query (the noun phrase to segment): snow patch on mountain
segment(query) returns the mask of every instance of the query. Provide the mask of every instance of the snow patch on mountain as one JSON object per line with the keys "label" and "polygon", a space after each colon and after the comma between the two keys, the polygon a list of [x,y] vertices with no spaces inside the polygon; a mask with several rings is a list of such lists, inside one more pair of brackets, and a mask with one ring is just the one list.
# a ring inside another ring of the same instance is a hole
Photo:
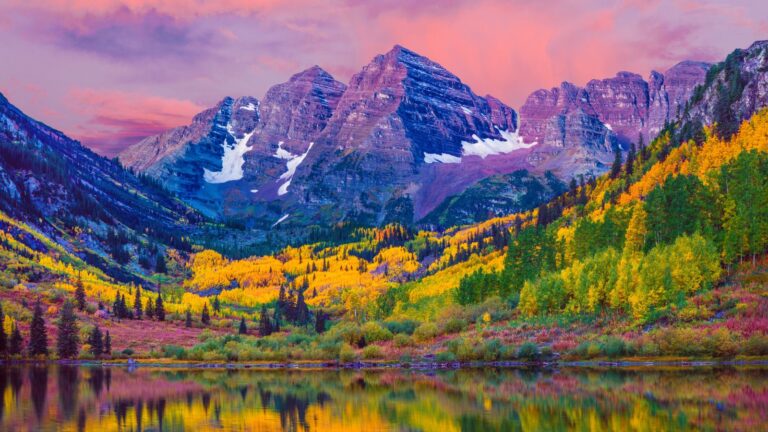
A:
{"label": "snow patch on mountain", "polygon": [[503,139],[481,138],[475,134],[471,137],[476,141],[472,142],[462,141],[462,156],[479,156],[484,159],[486,157],[492,155],[505,154],[520,149],[528,148],[534,146],[536,142],[526,144],[516,131],[500,130],[497,129]]}
{"label": "snow patch on mountain", "polygon": [[285,220],[290,216],[290,214],[286,214],[279,218],[273,225],[272,223],[271,228],[273,228]]}
{"label": "snow patch on mountain", "polygon": [[[209,183],[214,184],[219,184],[242,179],[244,175],[243,168],[244,162],[244,155],[254,147],[248,146],[248,142],[255,131],[251,131],[239,139],[235,138],[235,144],[228,144],[225,139],[223,145],[224,149],[224,153],[222,157],[222,167],[221,171],[214,172],[204,168],[204,180]],[[226,126],[229,136],[236,137],[230,123]]]}
{"label": "snow patch on mountain", "polygon": [[461,157],[452,155],[447,153],[440,154],[428,153],[424,153],[424,162],[429,164],[430,163],[461,163]]}
{"label": "snow patch on mountain", "polygon": [[472,110],[466,107],[464,107],[462,106],[461,108],[464,113],[468,115],[472,115]]}
{"label": "snow patch on mountain", "polygon": [[304,160],[315,143],[311,141],[306,151],[306,152],[300,155],[295,155],[284,149],[282,147],[283,142],[278,142],[278,149],[275,155],[276,158],[287,160],[286,165],[287,170],[279,177],[279,181],[281,180],[285,182],[280,185],[277,192],[279,196],[285,195],[288,191],[288,187],[289,187],[298,167]]}
{"label": "snow patch on mountain", "polygon": [[248,103],[247,105],[239,107],[241,108],[239,109],[250,111],[255,111],[257,107],[254,103]]}

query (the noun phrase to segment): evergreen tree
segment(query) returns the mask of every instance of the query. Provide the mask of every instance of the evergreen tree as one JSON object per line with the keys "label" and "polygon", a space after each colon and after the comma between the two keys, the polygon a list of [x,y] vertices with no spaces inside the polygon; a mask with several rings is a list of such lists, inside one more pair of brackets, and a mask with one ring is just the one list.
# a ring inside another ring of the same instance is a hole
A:
{"label": "evergreen tree", "polygon": [[305,302],[304,296],[302,291],[299,290],[296,304],[295,321],[296,324],[301,326],[306,325],[309,321],[309,311],[308,307]]}
{"label": "evergreen tree", "polygon": [[629,177],[633,174],[634,168],[634,162],[636,157],[636,153],[635,144],[631,143],[629,151],[627,156],[626,167],[626,176]]}
{"label": "evergreen tree", "polygon": [[157,257],[155,268],[155,272],[160,274],[164,274],[167,273],[167,267],[164,255],[160,253]]}
{"label": "evergreen tree", "polygon": [[102,354],[104,350],[103,337],[101,332],[98,326],[94,326],[90,334],[88,339],[88,343],[90,346],[90,351],[97,359]]}
{"label": "evergreen tree", "polygon": [[107,330],[105,334],[103,343],[104,349],[104,354],[111,355],[112,347],[111,341],[111,337],[109,331]]}
{"label": "evergreen tree", "polygon": [[202,310],[201,317],[201,321],[203,325],[209,325],[210,323],[210,316],[207,303],[205,303]]}
{"label": "evergreen tree", "polygon": [[59,358],[64,359],[70,359],[76,357],[79,351],[79,332],[73,305],[68,299],[62,307],[58,325],[57,346],[57,350]]}
{"label": "evergreen tree", "polygon": [[81,278],[78,274],[78,277],[76,283],[75,297],[77,304],[77,306],[80,311],[84,311],[86,308],[86,296],[83,283]]}
{"label": "evergreen tree", "polygon": [[266,305],[263,305],[261,311],[259,326],[259,335],[263,337],[268,336],[272,333],[272,324],[267,311]]}
{"label": "evergreen tree", "polygon": [[218,296],[217,296],[213,298],[212,307],[214,311],[215,312],[220,312],[221,306]]}
{"label": "evergreen tree", "polygon": [[145,313],[146,317],[150,320],[154,318],[154,303],[151,298],[146,299]]}
{"label": "evergreen tree", "polygon": [[192,314],[190,309],[188,308],[186,311],[185,323],[185,327],[190,328],[192,327]]}
{"label": "evergreen tree", "polygon": [[617,178],[621,172],[622,164],[622,159],[621,150],[617,147],[615,150],[615,158],[610,171],[610,178]]}
{"label": "evergreen tree", "polygon": [[246,318],[242,317],[239,326],[238,333],[241,334],[247,334],[247,328],[246,324],[245,319]]}
{"label": "evergreen tree", "polygon": [[8,350],[7,337],[4,327],[3,322],[4,324],[4,315],[1,303],[0,305],[0,356],[5,356]]}
{"label": "evergreen tree", "polygon": [[11,355],[20,355],[22,351],[23,347],[23,339],[20,331],[17,326],[14,326],[13,331],[12,329],[10,340],[8,353]]}
{"label": "evergreen tree", "polygon": [[279,303],[278,303],[275,308],[274,312],[273,313],[273,322],[271,328],[272,332],[279,332],[280,330],[281,312]]}
{"label": "evergreen tree", "polygon": [[43,315],[42,307],[39,297],[34,308],[33,317],[30,326],[29,355],[32,356],[36,356],[40,355],[44,356],[48,356],[48,345],[47,332]]}
{"label": "evergreen tree", "polygon": [[162,297],[160,293],[158,293],[158,296],[156,302],[155,311],[154,313],[158,321],[164,321],[165,319],[165,312]]}
{"label": "evergreen tree", "polygon": [[315,331],[319,334],[321,334],[325,332],[326,315],[325,315],[324,311],[320,310],[317,310],[315,316]]}
{"label": "evergreen tree", "polygon": [[134,314],[135,318],[140,320],[142,316],[143,311],[141,297],[141,286],[137,286],[134,301]]}

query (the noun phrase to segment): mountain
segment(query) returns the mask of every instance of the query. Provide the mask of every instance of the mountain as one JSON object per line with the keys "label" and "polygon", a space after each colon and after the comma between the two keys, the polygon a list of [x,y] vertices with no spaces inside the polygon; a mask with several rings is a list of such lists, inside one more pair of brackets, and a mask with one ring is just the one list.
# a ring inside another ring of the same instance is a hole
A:
{"label": "mountain", "polygon": [[114,161],[100,156],[56,130],[27,116],[0,94],[0,210],[9,216],[30,225],[85,261],[103,270],[109,275],[122,280],[140,280],[141,270],[126,270],[125,265],[129,262],[122,262],[128,247],[139,253],[145,250],[137,244],[151,242],[154,255],[158,254],[157,245],[181,248],[189,247],[182,239],[202,219],[196,212],[163,189],[157,182],[136,176]]}
{"label": "mountain", "polygon": [[[480,161],[490,155],[509,153],[525,146],[516,138],[517,118],[516,112],[494,98],[477,96],[460,79],[432,61],[397,45],[387,54],[378,56],[346,85],[335,80],[326,72],[315,66],[270,89],[261,103],[251,102],[256,109],[251,113],[255,126],[235,134],[224,134],[233,111],[225,101],[195,117],[193,124],[145,139],[118,156],[125,165],[160,180],[183,198],[210,215],[246,218],[257,227],[268,228],[286,214],[290,214],[290,223],[301,219],[303,224],[349,220],[372,225],[393,218],[411,223],[414,219],[413,200],[419,210],[423,202],[432,208],[432,189],[442,188],[441,182],[432,182],[436,165],[463,162],[464,157]],[[206,177],[206,172],[220,169],[233,142],[240,142],[242,174],[235,176]],[[476,173],[447,188],[444,197],[487,175],[482,169],[468,168],[465,172]]]}
{"label": "mountain", "polygon": [[[157,179],[188,202],[212,217],[240,219],[253,228],[269,230],[277,223],[297,226],[322,225],[345,220],[369,226],[395,221],[407,223],[448,219],[430,214],[450,197],[451,207],[464,215],[457,220],[531,208],[552,197],[557,188],[546,188],[544,194],[521,192],[529,198],[500,207],[486,199],[467,208],[455,208],[468,200],[459,196],[473,186],[472,196],[487,195],[477,189],[493,184],[492,191],[512,196],[520,193],[519,186],[546,184],[549,172],[565,183],[580,175],[598,175],[608,169],[617,150],[626,152],[642,133],[646,143],[668,122],[674,120],[697,84],[704,82],[708,64],[685,61],[662,73],[652,72],[647,82],[638,75],[622,71],[613,78],[591,81],[583,88],[565,82],[558,88],[533,92],[518,112],[491,96],[478,96],[455,75],[431,60],[399,45],[392,50],[373,59],[345,85],[317,66],[296,74],[286,82],[272,87],[260,103],[253,98],[227,99],[195,117],[193,123],[147,139],[125,150],[119,157],[126,166]],[[479,182],[492,176],[504,176],[525,171],[528,180]],[[498,189],[506,182],[510,189]]]}
{"label": "mountain", "polygon": [[532,93],[521,108],[520,136],[527,142],[540,143],[529,158],[532,163],[554,171],[566,180],[572,175],[603,173],[613,160],[615,149],[628,150],[631,143],[639,143],[640,135],[645,143],[653,139],[666,124],[675,120],[685,106],[697,85],[703,83],[710,64],[700,62],[684,61],[662,73],[653,71],[647,81],[637,74],[620,71],[615,77],[599,80],[591,80],[582,88],[565,81],[557,88],[539,90]]}
{"label": "mountain", "polygon": [[768,40],[755,42],[746,49],[738,49],[733,52],[722,62],[712,67],[708,72],[704,83],[695,90],[683,113],[682,119],[692,124],[706,125],[717,124],[721,136],[728,137],[736,132],[740,124],[761,108],[768,105],[768,48]]}

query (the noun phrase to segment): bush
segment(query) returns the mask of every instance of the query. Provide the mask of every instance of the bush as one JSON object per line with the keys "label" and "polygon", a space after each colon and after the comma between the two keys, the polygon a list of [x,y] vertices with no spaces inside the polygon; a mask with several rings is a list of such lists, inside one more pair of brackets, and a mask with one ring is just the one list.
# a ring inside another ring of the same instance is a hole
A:
{"label": "bush", "polygon": [[332,327],[324,336],[325,337],[343,341],[350,345],[362,348],[367,344],[362,330],[358,325],[351,323],[341,323]]}
{"label": "bush", "polygon": [[186,359],[187,354],[186,350],[182,347],[174,345],[167,345],[162,348],[163,356],[169,358],[173,358],[177,360],[181,360]]}
{"label": "bush", "polygon": [[753,356],[757,356],[768,355],[768,336],[761,335],[755,334],[750,337],[744,345],[742,349],[743,354]]}
{"label": "bush", "polygon": [[393,335],[391,331],[384,327],[380,324],[376,322],[368,322],[362,326],[362,330],[366,343],[372,343],[380,341],[387,341],[392,339]]}
{"label": "bush", "polygon": [[707,338],[706,343],[709,349],[708,350],[714,357],[727,358],[732,358],[737,354],[739,347],[736,335],[724,327],[721,327],[716,330]]}
{"label": "bush", "polygon": [[363,349],[362,354],[363,358],[368,359],[374,359],[381,358],[383,353],[380,347],[375,345],[369,345]]}
{"label": "bush", "polygon": [[532,361],[538,360],[540,356],[540,352],[538,347],[535,343],[531,342],[524,342],[519,348],[517,354],[518,358],[525,360]]}
{"label": "bush", "polygon": [[627,350],[626,345],[623,339],[618,338],[614,337],[609,337],[605,339],[605,340],[601,348],[602,353],[609,358],[616,358],[621,357],[625,355]]}
{"label": "bush", "polygon": [[500,357],[502,345],[501,341],[495,338],[485,342],[482,346],[480,352],[478,352],[478,358],[479,358],[485,361],[497,361]]}
{"label": "bush", "polygon": [[449,351],[442,351],[437,354],[435,358],[437,362],[444,362],[442,363],[452,362],[456,361],[456,357],[455,354]]}
{"label": "bush", "polygon": [[122,350],[121,354],[129,357],[135,354],[134,350],[130,348],[125,348],[127,349]]}
{"label": "bush", "polygon": [[451,334],[455,333],[459,333],[466,329],[467,325],[466,320],[458,318],[451,318],[445,323],[444,328],[444,332]]}
{"label": "bush", "polygon": [[439,334],[439,330],[436,324],[430,322],[421,324],[413,333],[414,340],[418,342],[423,342],[434,338]]}
{"label": "bush", "polygon": [[403,334],[412,335],[419,324],[415,321],[409,320],[404,320],[402,321],[389,321],[385,323],[386,328],[393,334]]}
{"label": "bush", "polygon": [[393,339],[393,342],[396,347],[407,347],[412,345],[411,337],[410,337],[405,334],[396,334]]}
{"label": "bush", "polygon": [[357,354],[352,346],[348,344],[343,344],[340,349],[339,356],[340,361],[345,362],[352,362],[357,360]]}

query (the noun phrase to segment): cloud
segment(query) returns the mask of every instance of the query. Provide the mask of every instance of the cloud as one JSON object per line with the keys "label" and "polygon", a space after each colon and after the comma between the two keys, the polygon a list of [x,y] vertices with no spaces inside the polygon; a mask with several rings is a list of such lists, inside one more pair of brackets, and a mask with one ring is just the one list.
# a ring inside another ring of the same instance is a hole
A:
{"label": "cloud", "polygon": [[[568,80],[578,84],[627,70],[646,76],[651,69],[663,70],[684,59],[718,60],[737,47],[743,47],[768,33],[768,2],[756,0],[553,0],[539,3],[528,0],[321,0],[0,0],[0,58],[13,59],[0,69],[0,84],[17,100],[28,103],[35,114],[107,152],[170,125],[184,124],[200,105],[209,106],[226,95],[262,95],[271,86],[316,63],[344,82],[374,57],[398,43],[437,61],[481,94],[489,93],[517,108],[532,91]],[[47,100],[34,99],[24,88],[14,85],[13,78],[34,81],[51,96]],[[99,88],[102,99],[64,94],[71,88]],[[150,97],[161,94],[176,103],[164,106]],[[99,102],[100,109],[77,106]],[[128,110],[129,102],[140,108]]]}
{"label": "cloud", "polygon": [[137,142],[143,138],[190,122],[191,117],[204,109],[200,105],[187,100],[181,100],[109,90],[83,89],[73,89],[69,92],[71,109],[85,117],[86,121],[66,132],[102,154],[112,156],[127,146]]}

